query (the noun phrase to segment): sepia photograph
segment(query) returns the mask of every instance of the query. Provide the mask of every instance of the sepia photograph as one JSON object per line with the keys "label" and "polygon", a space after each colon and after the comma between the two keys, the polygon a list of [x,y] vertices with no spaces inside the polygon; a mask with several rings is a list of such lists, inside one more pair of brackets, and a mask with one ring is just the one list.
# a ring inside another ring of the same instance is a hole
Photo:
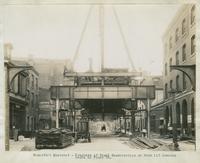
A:
{"label": "sepia photograph", "polygon": [[[3,66],[2,70],[5,75],[1,77],[4,82],[3,92],[5,99],[1,111],[1,120],[4,126],[1,132],[1,138],[4,142],[0,149],[13,152],[22,151],[41,152],[62,151],[71,152],[110,151],[114,155],[101,155],[95,156],[109,159],[113,158],[116,150],[123,153],[148,152],[189,152],[197,150],[196,133],[196,75],[196,40],[197,10],[199,3],[108,3],[104,2],[92,3],[60,3],[35,0],[31,1],[16,1],[3,2],[1,6],[0,27],[0,42],[2,50]],[[75,154],[72,158],[80,157]]]}

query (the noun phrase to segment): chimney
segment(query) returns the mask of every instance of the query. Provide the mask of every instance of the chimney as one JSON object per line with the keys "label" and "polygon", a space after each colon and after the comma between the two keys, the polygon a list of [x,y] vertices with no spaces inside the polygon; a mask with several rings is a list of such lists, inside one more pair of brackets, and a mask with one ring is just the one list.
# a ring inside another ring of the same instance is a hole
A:
{"label": "chimney", "polygon": [[5,60],[9,60],[10,61],[11,60],[11,56],[13,47],[11,43],[8,43],[4,44],[4,58]]}

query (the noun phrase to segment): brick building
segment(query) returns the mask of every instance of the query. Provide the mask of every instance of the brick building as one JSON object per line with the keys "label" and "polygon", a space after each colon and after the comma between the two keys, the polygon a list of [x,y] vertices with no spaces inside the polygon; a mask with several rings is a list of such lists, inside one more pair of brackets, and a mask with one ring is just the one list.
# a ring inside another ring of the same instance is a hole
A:
{"label": "brick building", "polygon": [[[196,51],[195,34],[196,32],[195,5],[191,4],[184,4],[175,16],[171,23],[169,25],[163,37],[164,49],[164,65],[163,78],[164,98],[164,102],[159,106],[164,108],[164,120],[165,132],[169,132],[175,122],[179,134],[187,136],[195,136],[195,93],[193,89],[192,91],[192,86],[191,82],[186,74],[180,71],[170,69],[170,65],[181,66],[187,66],[188,69],[195,66],[196,62]],[[175,96],[169,93],[172,90],[176,90]],[[173,108],[173,103],[175,105]]]}
{"label": "brick building", "polygon": [[[17,74],[14,78],[10,79],[10,95],[9,93],[10,99],[10,134],[12,138],[13,133],[13,129],[17,129],[19,130],[19,134],[26,136],[30,136],[30,134],[34,132],[37,128],[38,110],[38,97],[39,93],[38,84],[38,73],[34,68],[32,69],[27,71],[23,71]],[[12,59],[11,64],[15,66],[28,66],[30,65],[26,62],[13,60]],[[10,75],[12,76],[13,71],[10,71]]]}

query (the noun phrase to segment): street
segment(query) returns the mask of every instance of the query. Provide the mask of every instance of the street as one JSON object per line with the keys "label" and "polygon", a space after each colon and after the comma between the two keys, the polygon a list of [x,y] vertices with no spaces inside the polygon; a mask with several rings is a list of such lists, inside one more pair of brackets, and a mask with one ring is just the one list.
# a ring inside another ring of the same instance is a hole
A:
{"label": "street", "polygon": [[[140,149],[131,144],[128,137],[107,136],[102,136],[100,137],[92,137],[91,142],[92,143],[88,143],[88,142],[84,140],[79,140],[78,143],[73,144],[75,145],[71,145],[62,149],[54,149],[54,150],[73,151],[121,151],[136,151],[153,150],[151,149]],[[35,139],[25,139],[16,142],[12,140],[10,140],[10,151],[36,151],[35,146]],[[191,151],[195,150],[195,145],[192,143],[188,141],[183,141],[179,142],[180,151]],[[166,139],[156,138],[155,140],[161,141],[167,145],[171,145],[172,141],[171,139]],[[154,149],[159,151],[165,150],[169,150],[169,149],[165,147],[161,147],[162,148],[156,149]],[[53,149],[40,149],[40,151],[48,150],[52,150]]]}

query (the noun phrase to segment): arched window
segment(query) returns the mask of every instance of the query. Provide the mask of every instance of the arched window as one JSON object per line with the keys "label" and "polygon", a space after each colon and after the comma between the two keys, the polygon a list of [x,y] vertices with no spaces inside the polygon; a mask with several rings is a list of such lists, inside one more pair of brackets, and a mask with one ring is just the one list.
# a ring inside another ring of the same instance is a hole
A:
{"label": "arched window", "polygon": [[[169,62],[171,67],[172,63],[172,58],[171,57]],[[170,71],[171,73],[171,69],[170,67]]]}
{"label": "arched window", "polygon": [[191,38],[191,54],[195,53],[196,44],[195,40],[195,36],[194,34]]}
{"label": "arched window", "polygon": [[170,88],[172,91],[173,87],[173,80],[170,80]]}
{"label": "arched window", "polygon": [[172,126],[173,122],[173,112],[172,105],[170,105],[170,123]]}
{"label": "arched window", "polygon": [[186,59],[186,45],[185,43],[182,47],[182,61],[185,61]]}
{"label": "arched window", "polygon": [[191,125],[193,129],[195,125],[195,114],[194,101],[194,97],[191,102]]}
{"label": "arched window", "polygon": [[191,23],[192,25],[195,21],[195,4],[191,9]]}
{"label": "arched window", "polygon": [[168,98],[168,84],[166,82],[165,87],[165,98]]}
{"label": "arched window", "polygon": [[171,50],[172,46],[172,36],[170,36],[169,43],[169,47]]}
{"label": "arched window", "polygon": [[180,108],[180,104],[178,102],[176,105],[176,119],[177,127],[180,127],[181,122],[180,121],[180,115],[181,113]]}
{"label": "arched window", "polygon": [[165,63],[165,77],[167,74],[167,63]]}
{"label": "arched window", "polygon": [[175,41],[177,42],[179,39],[179,28],[177,28],[175,32]]}
{"label": "arched window", "polygon": [[180,81],[179,82],[180,78],[178,74],[176,77],[176,90],[179,91],[180,89],[179,83]]}
{"label": "arched window", "polygon": [[179,65],[179,51],[177,51],[176,54],[176,65]]}
{"label": "arched window", "polygon": [[166,127],[168,126],[169,120],[169,107],[167,106],[165,111],[165,115]]}
{"label": "arched window", "polygon": [[183,19],[182,24],[182,34],[185,34],[186,30],[186,19]]}
{"label": "arched window", "polygon": [[182,119],[183,123],[182,121],[183,127],[185,129],[187,129],[188,125],[187,115],[188,116],[187,104],[186,100],[183,100],[182,105]]}

